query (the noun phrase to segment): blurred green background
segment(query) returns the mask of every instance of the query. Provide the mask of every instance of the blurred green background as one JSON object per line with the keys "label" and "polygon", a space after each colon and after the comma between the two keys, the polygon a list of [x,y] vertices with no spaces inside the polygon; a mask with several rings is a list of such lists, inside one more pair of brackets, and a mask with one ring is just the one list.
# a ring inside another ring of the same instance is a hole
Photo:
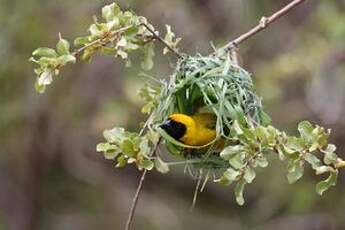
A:
{"label": "blurred green background", "polygon": [[[102,130],[116,126],[123,126],[133,131],[138,130],[139,124],[144,118],[139,109],[142,103],[136,92],[145,80],[137,76],[140,71],[139,64],[127,70],[121,61],[100,57],[95,58],[91,64],[81,63],[66,68],[43,96],[34,92],[34,79],[33,66],[27,61],[33,49],[40,46],[54,46],[59,32],[69,40],[87,33],[86,29],[92,22],[92,15],[99,14],[101,7],[111,1],[71,0],[0,0],[0,229],[21,230],[64,230],[123,229],[129,208],[140,174],[133,166],[120,171],[95,151],[96,144],[102,140]],[[334,130],[330,140],[338,146],[338,154],[344,158],[345,142],[345,0],[312,1],[308,0],[292,13],[242,45],[239,50],[242,65],[251,72],[266,109],[274,119],[272,124],[294,135],[298,121],[306,119]],[[234,201],[233,189],[212,184],[199,196],[194,212],[189,211],[196,182],[183,173],[183,168],[175,168],[166,176],[154,172],[149,174],[138,206],[134,225],[135,229],[163,229],[167,230],[192,229],[206,230],[211,229],[281,229],[345,229],[345,172],[340,173],[339,184],[321,197],[315,193],[316,178],[311,170],[307,170],[306,176],[295,185],[288,185],[286,177],[286,165],[280,162],[273,155],[271,167],[259,173],[257,180],[246,189],[246,205],[240,208]],[[182,49],[189,54],[211,52],[210,41],[220,45],[242,33],[258,22],[262,15],[268,15],[290,1],[284,0],[132,0],[118,2],[123,6],[149,18],[157,28],[164,32],[164,24],[171,24],[179,36],[183,37]],[[163,58],[157,53],[155,70],[149,74],[159,77],[168,77],[175,58]]]}

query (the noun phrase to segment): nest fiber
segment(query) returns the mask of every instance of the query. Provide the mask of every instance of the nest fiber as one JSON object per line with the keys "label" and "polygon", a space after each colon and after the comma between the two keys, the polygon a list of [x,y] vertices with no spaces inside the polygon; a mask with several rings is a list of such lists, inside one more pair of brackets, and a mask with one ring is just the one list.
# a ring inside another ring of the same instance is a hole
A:
{"label": "nest fiber", "polygon": [[198,55],[194,57],[189,56],[182,59],[178,62],[175,70],[168,83],[166,83],[162,89],[160,97],[160,105],[158,109],[158,117],[165,119],[172,113],[176,113],[193,114],[199,112],[210,112],[215,114],[217,118],[216,127],[218,136],[229,137],[230,134],[225,131],[230,129],[235,119],[242,125],[246,127],[254,127],[260,125],[265,125],[271,121],[262,108],[261,99],[256,95],[251,77],[249,73],[231,60],[230,57],[216,57]]}

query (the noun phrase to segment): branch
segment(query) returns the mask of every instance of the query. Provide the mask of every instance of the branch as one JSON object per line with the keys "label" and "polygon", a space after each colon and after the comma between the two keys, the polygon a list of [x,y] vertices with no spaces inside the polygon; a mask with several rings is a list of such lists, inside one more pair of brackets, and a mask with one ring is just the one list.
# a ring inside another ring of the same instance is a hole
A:
{"label": "branch", "polygon": [[[111,42],[111,39],[115,37],[117,35],[129,29],[136,25],[129,25],[125,27],[124,27],[112,32],[106,37],[108,39],[102,38],[100,38],[76,50],[72,53],[73,56],[77,56],[87,49],[95,45],[106,45]],[[157,39],[159,41],[173,53],[179,58],[183,57],[173,48],[161,37],[145,23],[142,23],[138,25],[144,27],[152,34],[153,38]]]}
{"label": "branch", "polygon": [[345,161],[340,158],[338,158],[336,165],[335,163],[335,168],[338,169],[340,169],[345,168]]}
{"label": "branch", "polygon": [[[109,39],[103,42],[104,38],[100,38],[96,40],[76,50],[72,53],[73,56],[77,56],[81,53],[88,48],[89,48],[95,45],[102,44],[100,45],[105,45],[111,42],[111,40]],[[123,27],[117,30],[110,33],[109,37],[112,38],[120,33],[121,33],[134,26],[135,25],[128,25],[130,26]]]}
{"label": "branch", "polygon": [[[125,230],[129,230],[132,223],[134,214],[136,209],[140,193],[141,193],[144,181],[148,170],[144,169],[139,182],[135,195],[134,195],[131,207],[127,220],[125,228]],[[155,154],[162,139],[161,136],[158,141],[155,145],[150,155],[152,156]]]}
{"label": "branch", "polygon": [[166,47],[179,58],[182,58],[182,55],[179,53],[173,48],[168,44],[167,43],[164,39],[155,33],[156,32],[152,30],[147,24],[143,23],[144,24],[140,24],[142,25],[150,32],[151,32],[152,35]]}
{"label": "branch", "polygon": [[266,28],[272,23],[289,13],[290,11],[305,1],[306,0],[295,0],[290,3],[281,9],[270,16],[268,17],[262,17],[258,25],[252,28],[252,29],[226,44],[223,48],[228,51],[233,49],[234,48],[235,48],[241,43],[245,41]]}

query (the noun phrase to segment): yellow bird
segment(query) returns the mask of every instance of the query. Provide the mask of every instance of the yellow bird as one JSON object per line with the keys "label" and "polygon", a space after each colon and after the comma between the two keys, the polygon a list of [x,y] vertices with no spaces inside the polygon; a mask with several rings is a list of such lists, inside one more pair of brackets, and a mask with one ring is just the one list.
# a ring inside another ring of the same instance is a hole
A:
{"label": "yellow bird", "polygon": [[208,113],[197,113],[197,114],[190,116],[183,114],[174,114],[170,115],[168,119],[164,123],[159,126],[167,132],[170,136],[179,141],[187,145],[194,146],[201,146],[206,145],[211,142],[216,138],[216,132],[215,127],[216,119],[215,115]]}

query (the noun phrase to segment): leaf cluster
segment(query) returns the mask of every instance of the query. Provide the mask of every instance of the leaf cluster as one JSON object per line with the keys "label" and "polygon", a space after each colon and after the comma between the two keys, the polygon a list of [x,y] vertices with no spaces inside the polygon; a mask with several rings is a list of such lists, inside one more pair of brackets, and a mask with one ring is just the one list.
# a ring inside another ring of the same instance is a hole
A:
{"label": "leaf cluster", "polygon": [[[239,144],[227,146],[220,154],[220,157],[227,161],[230,167],[226,169],[221,177],[216,181],[224,185],[228,185],[237,182],[235,190],[236,200],[241,206],[244,202],[243,195],[243,190],[246,184],[250,184],[255,179],[256,175],[255,169],[258,167],[264,168],[268,166],[267,156],[273,153],[278,155],[280,159],[288,162],[288,171],[287,178],[290,184],[297,182],[303,176],[305,164],[309,164],[314,171],[316,175],[329,173],[328,178],[316,184],[316,192],[321,195],[328,189],[336,184],[338,171],[337,167],[338,157],[335,152],[336,148],[333,144],[328,144],[328,139],[330,131],[318,126],[313,126],[310,122],[304,121],[298,125],[299,137],[289,136],[282,132],[271,126],[266,127],[260,126],[253,128],[247,128],[242,126],[236,121],[231,130],[232,136]],[[319,153],[323,153],[322,160],[317,156]]]}
{"label": "leaf cluster", "polygon": [[165,173],[169,170],[168,166],[158,157],[152,157],[152,146],[156,145],[158,141],[158,136],[154,134],[156,133],[150,132],[144,136],[140,136],[136,133],[126,131],[122,128],[115,128],[113,129],[104,131],[103,135],[106,141],[98,144],[96,148],[98,152],[102,152],[105,158],[109,160],[113,160],[117,162],[116,167],[120,168],[124,167],[128,164],[135,164],[139,170],[145,169],[147,170],[151,170],[155,167],[159,172]]}
{"label": "leaf cluster", "polygon": [[53,76],[59,75],[61,68],[66,65],[70,63],[76,63],[76,58],[70,51],[70,43],[66,40],[62,38],[59,33],[59,40],[57,44],[55,49],[50,48],[46,47],[42,47],[35,50],[32,54],[33,55],[29,60],[33,62],[39,66],[34,70],[37,76],[35,84],[35,88],[37,92],[42,93],[44,92],[47,85],[51,84],[53,80]]}
{"label": "leaf cluster", "polygon": [[[34,70],[37,76],[36,83],[36,91],[43,93],[47,85],[51,84],[54,76],[58,75],[62,67],[70,63],[75,63],[78,57],[84,61],[90,61],[97,52],[103,55],[108,55],[125,60],[127,66],[131,66],[131,61],[129,57],[129,53],[137,52],[141,53],[142,59],[141,67],[145,70],[150,70],[154,64],[153,59],[155,54],[154,47],[154,42],[159,33],[155,31],[155,28],[149,23],[145,17],[137,15],[130,11],[123,11],[115,2],[102,8],[102,19],[100,22],[95,15],[94,19],[94,23],[89,26],[89,34],[81,37],[77,37],[74,41],[75,50],[71,53],[70,48],[70,43],[59,35],[60,39],[55,49],[43,47],[36,49],[32,54],[31,61],[39,66]],[[165,37],[165,43],[175,49],[180,40],[171,30],[170,26],[167,25],[167,33]],[[167,53],[166,48],[163,53]]]}

